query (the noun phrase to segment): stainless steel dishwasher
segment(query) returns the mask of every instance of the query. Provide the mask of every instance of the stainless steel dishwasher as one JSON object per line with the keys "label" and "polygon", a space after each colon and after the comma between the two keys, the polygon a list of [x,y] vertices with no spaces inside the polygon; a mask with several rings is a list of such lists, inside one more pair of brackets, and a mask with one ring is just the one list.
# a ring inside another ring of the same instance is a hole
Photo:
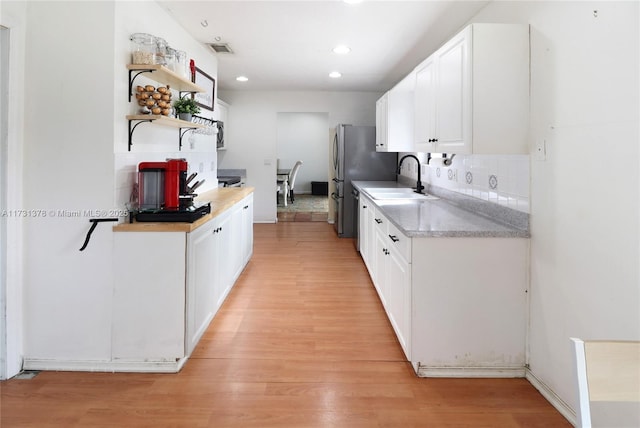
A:
{"label": "stainless steel dishwasher", "polygon": [[359,191],[354,187],[352,190],[352,198],[354,199],[353,210],[353,235],[355,248],[359,252],[360,248],[359,243]]}

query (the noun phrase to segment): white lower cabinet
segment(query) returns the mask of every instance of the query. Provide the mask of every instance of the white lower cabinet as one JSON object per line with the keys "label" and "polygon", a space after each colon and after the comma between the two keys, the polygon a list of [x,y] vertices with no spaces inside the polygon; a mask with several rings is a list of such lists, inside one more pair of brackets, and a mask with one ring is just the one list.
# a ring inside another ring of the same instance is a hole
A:
{"label": "white lower cabinet", "polygon": [[[377,209],[371,225],[367,235],[360,237],[361,245],[374,245],[374,252],[361,254],[370,268],[371,276],[389,319],[405,354],[419,376],[474,377],[524,377],[527,304],[527,264],[529,243],[527,238],[463,237],[436,238],[432,237],[407,237]],[[370,221],[364,216],[361,221]]]}
{"label": "white lower cabinet", "polygon": [[410,361],[412,360],[411,345],[411,282],[411,249],[410,245],[411,239],[399,233],[390,222],[387,229],[387,246],[385,276],[385,288],[388,309],[387,314],[406,357]]}
{"label": "white lower cabinet", "polygon": [[114,296],[112,351],[114,361],[130,363],[130,370],[143,371],[177,371],[184,360],[190,355],[249,260],[253,250],[253,196],[250,194],[227,210],[191,232],[124,232],[115,234],[116,264],[116,284]]}
{"label": "white lower cabinet", "polygon": [[411,277],[410,265],[406,250],[411,248],[405,245],[410,241],[402,235],[398,235],[397,229],[376,209],[373,221],[374,257],[373,263],[375,275],[372,279],[391,324],[408,360],[411,360],[411,344],[409,340],[410,334],[410,313]]}
{"label": "white lower cabinet", "polygon": [[187,235],[187,258],[190,262],[187,272],[187,332],[186,341],[187,355],[193,350],[216,313],[226,298],[238,277],[250,259],[253,249],[253,195],[251,194],[205,225]]}
{"label": "white lower cabinet", "polygon": [[187,355],[191,353],[209,324],[222,302],[230,285],[229,263],[228,256],[225,252],[229,239],[233,234],[228,230],[232,219],[232,213],[228,211],[187,235],[187,252],[188,268],[186,272],[186,284],[187,306],[186,310],[187,320],[186,345]]}

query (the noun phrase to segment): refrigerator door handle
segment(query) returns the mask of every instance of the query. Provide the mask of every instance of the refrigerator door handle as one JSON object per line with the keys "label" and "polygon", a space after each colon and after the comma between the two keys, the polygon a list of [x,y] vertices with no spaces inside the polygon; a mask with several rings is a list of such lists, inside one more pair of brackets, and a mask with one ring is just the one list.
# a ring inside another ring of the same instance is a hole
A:
{"label": "refrigerator door handle", "polygon": [[334,171],[336,171],[337,173],[338,159],[338,146],[337,135],[338,131],[336,128],[336,134],[334,135],[333,148],[333,161]]}

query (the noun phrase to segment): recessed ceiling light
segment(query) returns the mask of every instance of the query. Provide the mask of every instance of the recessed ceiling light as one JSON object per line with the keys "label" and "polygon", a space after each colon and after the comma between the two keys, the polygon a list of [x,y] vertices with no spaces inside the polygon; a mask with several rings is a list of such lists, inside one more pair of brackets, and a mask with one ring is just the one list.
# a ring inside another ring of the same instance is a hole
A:
{"label": "recessed ceiling light", "polygon": [[206,28],[206,26],[207,28],[209,24],[207,20],[205,20],[207,19],[203,20],[200,22],[201,26]]}
{"label": "recessed ceiling light", "polygon": [[348,4],[355,4],[360,3],[364,0],[344,0],[342,1]]}
{"label": "recessed ceiling light", "polygon": [[333,48],[333,52],[337,54],[346,54],[350,52],[351,50],[348,46],[344,45],[339,45]]}
{"label": "recessed ceiling light", "polygon": [[248,77],[244,76],[240,76],[236,77],[236,80],[240,82],[245,82],[249,80]]}
{"label": "recessed ceiling light", "polygon": [[337,71],[334,71],[329,74],[329,77],[334,78],[339,78],[343,75],[341,73]]}

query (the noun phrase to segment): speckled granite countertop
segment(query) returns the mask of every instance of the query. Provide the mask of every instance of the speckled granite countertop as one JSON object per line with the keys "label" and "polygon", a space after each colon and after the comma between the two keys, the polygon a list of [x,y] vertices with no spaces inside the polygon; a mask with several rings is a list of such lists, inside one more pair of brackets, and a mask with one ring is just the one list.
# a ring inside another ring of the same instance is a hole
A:
{"label": "speckled granite countertop", "polygon": [[[464,202],[446,199],[435,192],[426,192],[441,197],[436,200],[375,200],[367,192],[367,188],[405,188],[409,186],[397,182],[385,181],[355,181],[351,184],[371,199],[386,217],[408,237],[495,237],[526,238],[530,237],[528,226],[528,215],[521,213],[515,213],[508,209],[500,207],[492,213],[490,209],[482,214],[463,208]],[[526,224],[521,221],[521,216],[526,216]]]}

